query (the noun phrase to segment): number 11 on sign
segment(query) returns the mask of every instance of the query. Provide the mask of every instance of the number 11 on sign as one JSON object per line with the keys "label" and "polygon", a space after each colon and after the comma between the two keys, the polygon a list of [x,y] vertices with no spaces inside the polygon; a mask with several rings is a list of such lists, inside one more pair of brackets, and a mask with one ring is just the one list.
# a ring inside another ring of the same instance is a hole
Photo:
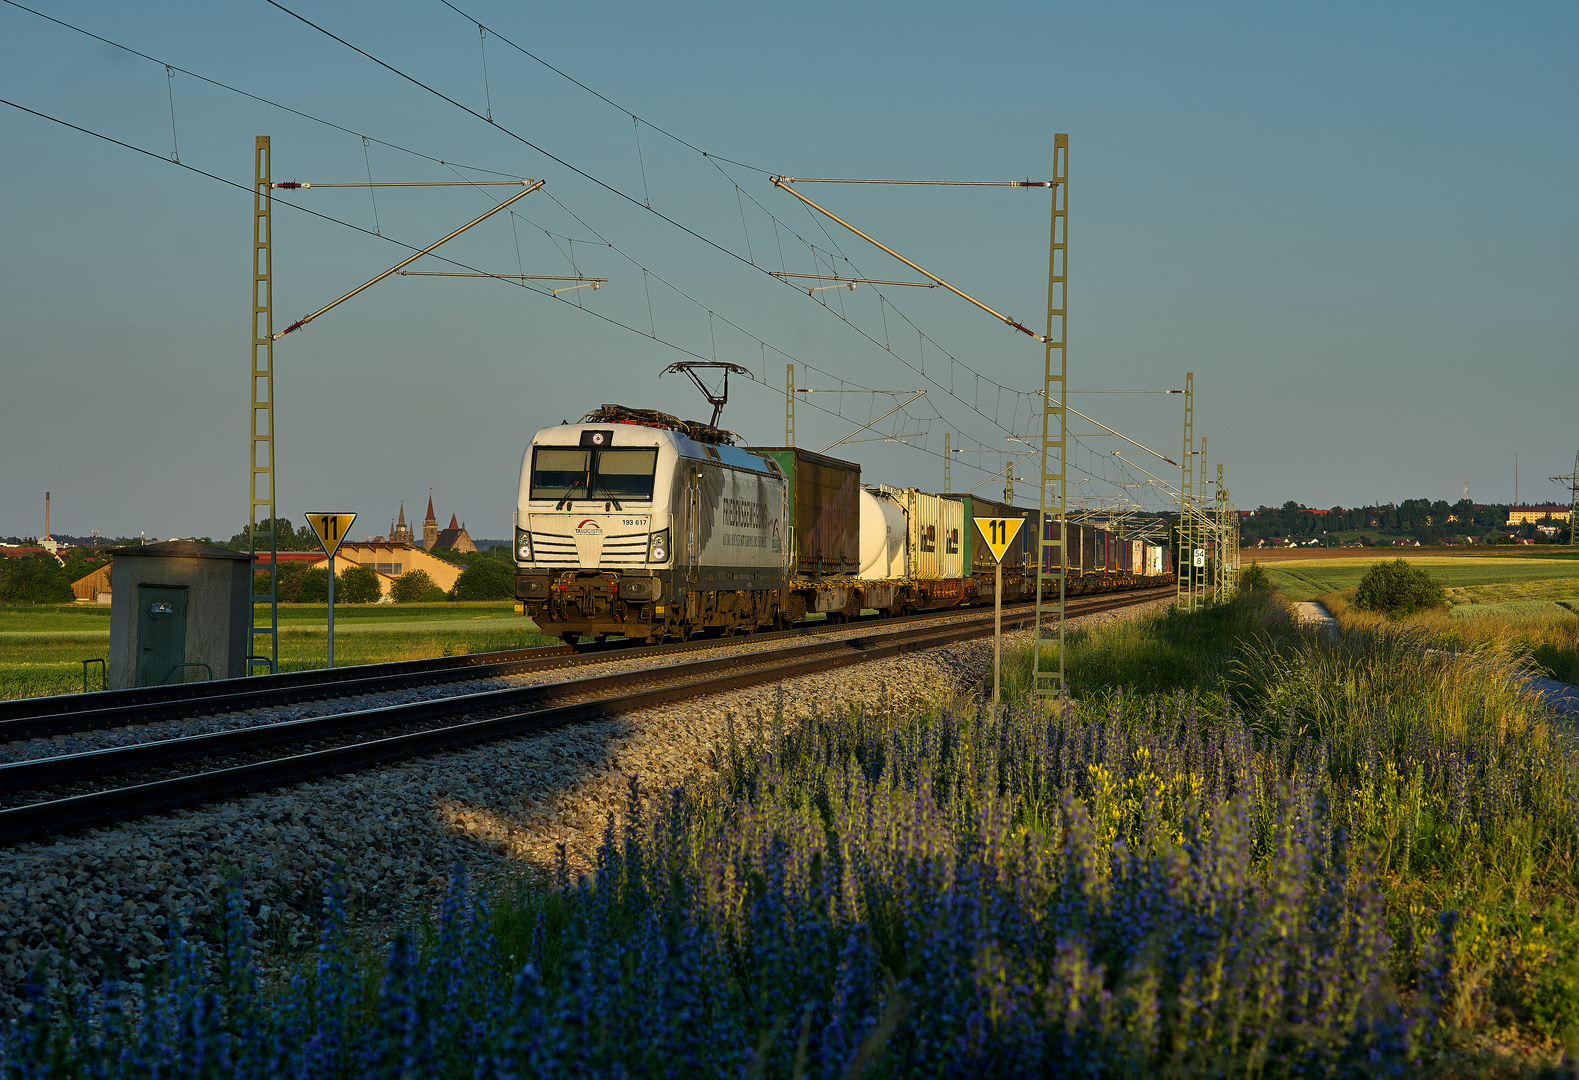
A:
{"label": "number 11 on sign", "polygon": [[992,705],[992,714],[995,718],[1000,694],[1001,664],[1002,561],[1009,546],[1017,537],[1024,523],[1024,518],[973,518],[974,524],[988,547],[995,561],[995,622],[994,645],[994,675]]}

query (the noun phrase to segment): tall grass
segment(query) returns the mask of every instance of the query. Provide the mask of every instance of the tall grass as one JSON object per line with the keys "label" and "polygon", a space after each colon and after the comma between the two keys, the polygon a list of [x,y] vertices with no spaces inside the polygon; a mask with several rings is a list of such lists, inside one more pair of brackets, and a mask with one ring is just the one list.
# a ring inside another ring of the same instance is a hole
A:
{"label": "tall grass", "polygon": [[[1433,646],[1451,651],[1507,649],[1532,670],[1571,683],[1579,683],[1579,618],[1550,607],[1527,614],[1498,605],[1464,604],[1453,608],[1416,612],[1404,625],[1429,636]],[[1317,599],[1331,611],[1345,632],[1369,633],[1384,617],[1355,608],[1347,591],[1323,594]],[[1474,610],[1483,607],[1492,609],[1482,612]]]}
{"label": "tall grass", "polygon": [[1478,973],[1461,1009],[1465,1024],[1502,1023],[1548,1038],[1579,1022],[1579,922],[1579,746],[1570,722],[1551,714],[1523,681],[1540,656],[1527,638],[1462,633],[1463,621],[1429,616],[1397,624],[1329,600],[1342,628],[1337,639],[1293,624],[1280,600],[1253,592],[1219,609],[1152,616],[1075,641],[1068,659],[1071,690],[1096,702],[1153,688],[1160,668],[1182,687],[1194,687],[1202,708],[1220,718],[1238,714],[1258,738],[1286,746],[1289,768],[1302,753],[1319,758],[1325,798],[1335,818],[1371,851],[1383,881],[1395,944],[1393,964],[1401,981],[1420,959],[1419,944],[1446,910],[1461,913],[1460,940]]}

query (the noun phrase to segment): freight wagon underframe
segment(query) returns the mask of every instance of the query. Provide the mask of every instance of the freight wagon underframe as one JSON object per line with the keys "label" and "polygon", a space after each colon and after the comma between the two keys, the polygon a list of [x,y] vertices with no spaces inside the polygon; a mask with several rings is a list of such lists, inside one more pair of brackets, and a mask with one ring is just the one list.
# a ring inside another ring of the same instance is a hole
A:
{"label": "freight wagon underframe", "polygon": [[[992,601],[991,580],[979,577],[935,581],[878,581],[844,578],[786,582],[761,571],[703,571],[687,575],[684,571],[596,570],[527,571],[517,575],[516,592],[524,612],[534,620],[543,634],[574,641],[585,635],[601,640],[614,635],[654,642],[667,637],[685,639],[700,633],[748,633],[787,626],[815,614],[825,614],[830,622],[843,623],[870,609],[890,616]],[[1065,589],[1068,596],[1146,588],[1151,579],[1129,574],[1089,573],[1070,576]],[[1005,600],[1030,599],[1035,578],[1022,567],[1009,567],[1005,575]]]}

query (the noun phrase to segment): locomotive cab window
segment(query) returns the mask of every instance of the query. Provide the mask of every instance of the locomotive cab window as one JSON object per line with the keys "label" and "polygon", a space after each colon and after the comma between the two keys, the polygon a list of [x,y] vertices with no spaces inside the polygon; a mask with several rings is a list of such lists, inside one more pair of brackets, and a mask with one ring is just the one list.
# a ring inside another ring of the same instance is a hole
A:
{"label": "locomotive cab window", "polygon": [[531,489],[531,499],[559,499],[578,491],[586,498],[591,451],[586,449],[570,448],[539,447],[534,450]]}
{"label": "locomotive cab window", "polygon": [[580,448],[538,447],[533,452],[531,498],[535,500],[558,500],[568,496],[586,499],[652,500],[654,491],[657,448],[609,449],[596,450]]}
{"label": "locomotive cab window", "polygon": [[593,498],[611,497],[617,500],[652,500],[654,492],[657,448],[640,449],[607,449],[595,451],[593,491]]}

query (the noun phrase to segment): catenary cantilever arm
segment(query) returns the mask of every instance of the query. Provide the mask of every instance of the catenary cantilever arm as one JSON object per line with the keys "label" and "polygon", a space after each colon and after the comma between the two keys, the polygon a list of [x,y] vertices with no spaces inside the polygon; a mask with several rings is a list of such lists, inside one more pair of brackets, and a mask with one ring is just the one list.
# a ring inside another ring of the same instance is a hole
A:
{"label": "catenary cantilever arm", "polygon": [[807,205],[904,263],[917,272],[952,292],[1013,328],[1045,344],[1045,338],[1017,321],[997,311],[923,268],[808,198],[790,186],[790,177],[774,176],[769,179],[775,185],[795,196]]}
{"label": "catenary cantilever arm", "polygon": [[278,340],[361,292],[398,271],[418,258],[432,251],[444,243],[543,186],[546,181],[538,180],[526,180],[523,191],[498,205],[439,240],[398,263],[388,270],[329,304],[295,322],[273,336],[272,340]]}

